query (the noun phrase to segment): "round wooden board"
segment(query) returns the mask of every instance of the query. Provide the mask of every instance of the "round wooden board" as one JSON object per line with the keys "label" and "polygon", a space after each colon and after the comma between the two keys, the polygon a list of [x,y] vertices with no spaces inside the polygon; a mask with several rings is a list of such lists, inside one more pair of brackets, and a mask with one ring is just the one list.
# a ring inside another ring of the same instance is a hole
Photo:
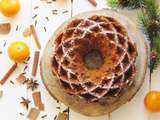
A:
{"label": "round wooden board", "polygon": [[[131,100],[133,97],[138,91],[142,85],[144,81],[146,71],[147,67],[147,53],[148,53],[146,48],[145,37],[136,26],[138,26],[132,22],[132,21],[123,14],[124,12],[119,12],[121,13],[111,10],[101,10],[97,11],[93,11],[80,14],[74,17],[63,24],[61,25],[53,35],[47,44],[45,49],[44,50],[41,60],[41,66],[40,64],[41,72],[41,76],[43,80],[44,84],[51,95],[56,99],[62,102],[66,105],[68,106],[75,111],[88,116],[97,116],[106,114],[118,108],[123,104]],[[130,38],[136,43],[138,52],[138,56],[136,61],[136,65],[137,71],[134,85],[126,89],[121,93],[121,97],[118,100],[114,101],[110,101],[110,104],[91,103],[87,103],[86,101],[75,96],[72,96],[65,93],[59,84],[58,79],[53,75],[51,65],[51,58],[54,47],[54,41],[56,36],[65,26],[68,22],[75,18],[79,17],[83,18],[91,16],[96,14],[101,15],[103,15],[110,16],[115,18],[117,20],[123,25],[124,25],[128,32]]]}

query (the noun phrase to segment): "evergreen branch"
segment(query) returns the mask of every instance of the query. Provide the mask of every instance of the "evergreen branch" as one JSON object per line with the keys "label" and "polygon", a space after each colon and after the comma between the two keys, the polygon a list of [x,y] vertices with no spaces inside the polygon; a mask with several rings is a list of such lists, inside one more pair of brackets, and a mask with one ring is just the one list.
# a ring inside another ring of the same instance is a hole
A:
{"label": "evergreen branch", "polygon": [[107,0],[107,2],[112,8],[119,7],[126,7],[134,9],[134,8],[138,8],[144,5],[144,1],[146,0]]}
{"label": "evergreen branch", "polygon": [[118,6],[118,0],[107,0],[108,5],[112,7],[113,8],[117,8]]}
{"label": "evergreen branch", "polygon": [[[153,39],[153,46],[151,54],[150,64],[150,70],[152,74],[153,71],[158,65],[160,61],[160,35],[159,35],[154,38]],[[152,54],[156,54],[154,56]]]}
{"label": "evergreen branch", "polygon": [[145,0],[144,5],[144,6],[146,10],[146,12],[149,18],[152,19],[159,21],[160,21],[160,10],[159,6],[156,1],[157,0]]}
{"label": "evergreen branch", "polygon": [[153,50],[157,52],[157,56],[159,60],[160,58],[160,35],[157,36],[153,38]]}
{"label": "evergreen branch", "polygon": [[152,74],[153,71],[156,67],[160,61],[160,8],[156,0],[109,0],[109,5],[116,7],[120,7],[135,8],[141,8],[141,11],[139,15],[138,16],[139,24],[140,24],[142,29],[147,36],[149,41],[150,41],[151,52],[150,69]]}

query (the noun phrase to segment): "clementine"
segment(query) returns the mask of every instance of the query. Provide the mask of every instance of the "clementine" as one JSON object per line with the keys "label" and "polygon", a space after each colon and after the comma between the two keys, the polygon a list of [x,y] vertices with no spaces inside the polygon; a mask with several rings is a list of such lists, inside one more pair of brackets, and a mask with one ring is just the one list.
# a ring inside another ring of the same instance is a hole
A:
{"label": "clementine", "polygon": [[160,92],[158,91],[151,91],[148,93],[147,94],[144,99],[144,103],[147,109],[152,112],[160,112]]}
{"label": "clementine", "polygon": [[19,12],[20,8],[20,4],[19,0],[1,0],[0,5],[0,9],[3,15],[7,16],[8,17],[14,16],[15,15]]}
{"label": "clementine", "polygon": [[10,58],[14,61],[18,63],[21,62],[25,61],[28,57],[30,53],[28,45],[21,41],[17,41],[19,42],[15,42],[10,45],[8,49],[8,54]]}

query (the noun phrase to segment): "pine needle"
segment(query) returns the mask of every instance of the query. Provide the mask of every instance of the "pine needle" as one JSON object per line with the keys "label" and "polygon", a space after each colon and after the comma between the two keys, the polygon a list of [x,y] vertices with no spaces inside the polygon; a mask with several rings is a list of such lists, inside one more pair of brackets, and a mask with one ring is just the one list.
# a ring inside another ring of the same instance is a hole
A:
{"label": "pine needle", "polygon": [[133,8],[138,8],[144,5],[144,1],[146,0],[107,0],[107,2],[112,8],[121,7],[123,8],[124,7],[130,8],[135,9]]}
{"label": "pine needle", "polygon": [[113,8],[117,8],[118,6],[118,0],[107,0],[108,5]]}
{"label": "pine needle", "polygon": [[139,23],[142,29],[147,36],[149,41],[150,41],[151,52],[156,52],[157,56],[157,58],[152,60],[152,57],[150,63],[150,69],[152,73],[153,71],[156,67],[160,61],[160,7],[157,2],[156,0],[108,0],[110,6],[111,4],[111,7],[119,7],[136,8],[140,8],[141,10],[140,14],[138,16]]}

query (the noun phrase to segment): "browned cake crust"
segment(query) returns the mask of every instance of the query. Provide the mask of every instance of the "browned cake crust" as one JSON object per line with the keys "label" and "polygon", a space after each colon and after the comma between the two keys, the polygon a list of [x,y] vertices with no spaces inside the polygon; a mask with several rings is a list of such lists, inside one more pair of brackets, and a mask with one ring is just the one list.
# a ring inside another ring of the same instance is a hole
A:
{"label": "browned cake crust", "polygon": [[[97,102],[102,99],[106,99],[110,98],[117,97],[124,88],[129,86],[133,83],[136,70],[135,66],[135,62],[137,54],[137,50],[134,43],[129,38],[126,29],[117,21],[113,18],[105,16],[96,16],[96,15],[86,19],[76,19],[71,21],[63,31],[57,37],[55,41],[53,54],[52,61],[53,72],[57,77],[63,89],[69,94],[78,96],[83,98],[90,102]],[[85,57],[91,50],[97,50],[100,52],[103,62],[101,66],[97,68],[92,69],[87,66],[85,61]]]}

